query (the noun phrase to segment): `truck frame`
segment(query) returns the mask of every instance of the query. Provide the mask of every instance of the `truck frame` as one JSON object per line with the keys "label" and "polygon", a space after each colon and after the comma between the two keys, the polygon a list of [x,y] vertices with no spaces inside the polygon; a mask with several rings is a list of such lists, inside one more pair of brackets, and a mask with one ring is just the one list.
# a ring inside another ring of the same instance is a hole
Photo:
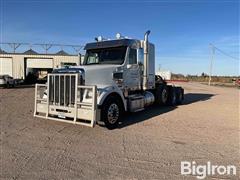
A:
{"label": "truck frame", "polygon": [[36,84],[35,91],[35,101],[34,116],[54,120],[93,127],[96,123],[103,124],[109,129],[113,129],[117,127],[124,112],[135,112],[140,111],[153,104],[160,106],[181,104],[184,98],[184,90],[180,87],[166,82],[159,76],[155,74],[155,46],[147,40],[151,31],[147,31],[144,36],[144,40],[129,39],[122,36],[118,33],[115,40],[106,40],[102,37],[95,38],[96,42],[86,44],[85,48],[86,52],[83,63],[79,66],[68,67],[56,69],[51,73],[48,73],[47,84]]}

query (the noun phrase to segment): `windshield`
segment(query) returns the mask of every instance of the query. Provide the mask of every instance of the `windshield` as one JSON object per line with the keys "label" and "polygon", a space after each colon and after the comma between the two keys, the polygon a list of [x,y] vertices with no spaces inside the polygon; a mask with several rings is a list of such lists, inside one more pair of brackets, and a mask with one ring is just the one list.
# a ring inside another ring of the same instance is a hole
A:
{"label": "windshield", "polygon": [[125,47],[104,48],[100,49],[91,49],[87,50],[85,57],[84,64],[84,65],[97,64],[122,64],[124,61],[127,47],[123,46]]}

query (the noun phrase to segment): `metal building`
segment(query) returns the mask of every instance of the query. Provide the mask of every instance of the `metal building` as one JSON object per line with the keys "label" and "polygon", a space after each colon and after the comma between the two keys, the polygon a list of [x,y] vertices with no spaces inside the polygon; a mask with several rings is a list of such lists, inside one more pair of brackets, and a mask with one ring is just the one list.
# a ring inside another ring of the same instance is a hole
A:
{"label": "metal building", "polygon": [[8,53],[0,49],[0,74],[7,74],[17,79],[25,79],[28,75],[30,73],[37,74],[38,78],[42,78],[46,76],[47,73],[52,71],[55,68],[57,68],[70,65],[79,65],[80,63],[81,58],[83,58],[80,54],[78,55],[70,55],[66,53],[66,52],[62,50],[55,54],[39,54],[31,49],[28,50],[23,53]]}

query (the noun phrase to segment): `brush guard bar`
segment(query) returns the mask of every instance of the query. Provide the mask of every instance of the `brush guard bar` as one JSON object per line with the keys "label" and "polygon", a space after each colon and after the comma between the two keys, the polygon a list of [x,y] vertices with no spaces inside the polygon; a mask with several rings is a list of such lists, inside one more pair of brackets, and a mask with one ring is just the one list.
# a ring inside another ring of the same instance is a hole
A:
{"label": "brush guard bar", "polygon": [[70,123],[83,125],[91,127],[94,127],[97,117],[97,86],[90,86],[80,85],[82,82],[81,76],[77,73],[58,73],[54,74],[48,74],[47,84],[35,84],[35,101],[34,116],[58,121]]}

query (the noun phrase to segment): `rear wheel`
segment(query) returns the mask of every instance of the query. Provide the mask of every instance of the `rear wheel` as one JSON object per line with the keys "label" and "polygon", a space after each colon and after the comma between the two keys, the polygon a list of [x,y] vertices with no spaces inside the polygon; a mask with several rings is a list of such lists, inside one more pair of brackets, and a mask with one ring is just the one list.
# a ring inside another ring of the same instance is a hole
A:
{"label": "rear wheel", "polygon": [[169,89],[169,95],[167,104],[171,106],[177,105],[176,104],[177,100],[176,89],[175,87],[170,86],[168,87]]}
{"label": "rear wheel", "polygon": [[102,106],[101,113],[101,120],[104,121],[105,125],[108,129],[112,129],[117,128],[118,125],[122,115],[123,109],[121,101],[118,97],[113,96],[109,96],[105,101]]}
{"label": "rear wheel", "polygon": [[166,85],[161,85],[157,87],[156,90],[155,96],[156,102],[155,100],[156,104],[161,105],[166,105],[168,98],[168,90]]}
{"label": "rear wheel", "polygon": [[177,94],[176,92],[177,96],[176,103],[178,104],[182,104],[182,103],[184,99],[184,91],[181,87],[177,87],[177,90],[176,88]]}

